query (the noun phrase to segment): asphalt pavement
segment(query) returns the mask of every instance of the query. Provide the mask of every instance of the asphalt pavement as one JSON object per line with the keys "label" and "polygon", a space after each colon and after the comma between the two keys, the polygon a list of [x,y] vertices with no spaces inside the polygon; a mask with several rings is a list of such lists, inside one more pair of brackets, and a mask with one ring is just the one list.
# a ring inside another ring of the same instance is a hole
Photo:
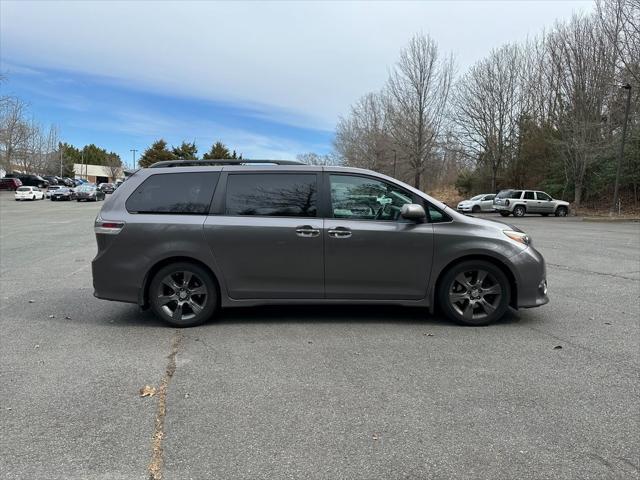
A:
{"label": "asphalt pavement", "polygon": [[[44,201],[14,202],[11,193],[0,192],[0,479],[149,479],[221,479],[297,478],[314,479],[627,479],[640,478],[640,223],[585,223],[576,218],[528,217],[508,220],[528,232],[546,259],[551,302],[544,307],[510,313],[503,321],[488,327],[460,327],[420,309],[355,307],[253,308],[224,311],[216,321],[199,328],[174,330],[132,305],[101,301],[92,296],[90,262],[96,251],[92,222],[101,204]],[[155,396],[141,398],[138,390],[146,385],[156,388]]]}

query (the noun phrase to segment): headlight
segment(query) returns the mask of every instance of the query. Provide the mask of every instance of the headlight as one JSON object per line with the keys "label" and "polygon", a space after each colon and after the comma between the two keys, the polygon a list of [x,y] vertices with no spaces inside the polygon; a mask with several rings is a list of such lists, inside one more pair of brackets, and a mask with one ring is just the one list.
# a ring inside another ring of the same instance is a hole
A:
{"label": "headlight", "polygon": [[528,247],[531,243],[531,239],[526,233],[513,231],[514,230],[503,230],[503,233],[512,240],[521,244]]}

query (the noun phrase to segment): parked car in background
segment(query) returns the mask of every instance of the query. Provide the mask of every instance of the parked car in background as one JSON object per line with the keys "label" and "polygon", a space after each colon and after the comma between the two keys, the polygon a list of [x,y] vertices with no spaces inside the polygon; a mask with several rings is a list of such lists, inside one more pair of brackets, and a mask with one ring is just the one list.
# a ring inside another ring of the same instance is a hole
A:
{"label": "parked car in background", "polygon": [[249,162],[234,164],[203,161],[189,162],[162,162],[136,172],[106,201],[94,223],[98,252],[92,263],[94,294],[98,298],[135,303],[152,309],[160,319],[180,327],[202,324],[224,307],[272,304],[364,303],[407,305],[439,308],[450,318],[467,325],[483,325],[499,319],[510,308],[536,307],[548,303],[545,262],[526,234],[515,227],[459,213],[409,185],[373,171],[343,167],[306,166],[289,160],[254,166]]}
{"label": "parked car in background", "polygon": [[22,182],[17,178],[3,178],[1,179],[0,180],[0,190],[4,190],[15,191],[18,187],[22,186]]}
{"label": "parked car in background", "polygon": [[22,186],[18,187],[15,193],[15,201],[24,200],[44,200],[44,192],[37,187],[29,186]]}
{"label": "parked car in background", "polygon": [[75,187],[75,183],[72,179],[67,177],[63,177],[62,179],[64,183],[67,187]]}
{"label": "parked car in background", "polygon": [[464,200],[458,204],[457,209],[460,212],[465,213],[469,213],[490,212],[494,211],[493,204],[493,200],[496,195],[494,194],[481,194],[475,196],[468,200]]}
{"label": "parked car in background", "polygon": [[75,197],[78,202],[83,201],[94,201],[105,200],[106,194],[93,185],[84,185],[80,186],[75,189]]}
{"label": "parked car in background", "polygon": [[553,214],[556,216],[563,217],[568,215],[570,210],[570,203],[565,201],[554,199],[549,195],[541,191],[525,190],[516,190],[508,189],[502,191],[497,194],[494,200],[494,209],[505,217],[512,214],[516,217],[521,217],[527,214],[539,214],[546,216]]}
{"label": "parked car in background", "polygon": [[70,188],[66,187],[60,187],[53,192],[51,196],[51,200],[54,201],[68,200],[68,201],[76,199],[76,194],[74,190]]}
{"label": "parked car in background", "polygon": [[47,198],[51,198],[52,194],[56,191],[62,188],[64,188],[64,186],[60,185],[52,185],[48,187],[46,192],[45,193],[45,197]]}
{"label": "parked car in background", "polygon": [[17,178],[21,181],[24,186],[32,186],[40,188],[47,188],[50,183],[40,176],[36,175],[28,174],[17,174],[13,173],[11,174],[7,174],[4,178]]}
{"label": "parked car in background", "polygon": [[43,178],[48,182],[50,186],[57,185],[60,183],[57,177],[53,176],[45,176],[41,177]]}
{"label": "parked car in background", "polygon": [[115,188],[113,184],[111,183],[100,183],[98,186],[99,189],[106,194],[110,194],[114,192]]}

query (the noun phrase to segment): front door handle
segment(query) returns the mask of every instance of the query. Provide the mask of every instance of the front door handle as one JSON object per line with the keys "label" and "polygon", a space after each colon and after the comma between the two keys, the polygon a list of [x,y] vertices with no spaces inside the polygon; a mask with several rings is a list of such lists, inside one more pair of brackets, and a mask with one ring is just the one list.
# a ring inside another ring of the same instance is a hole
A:
{"label": "front door handle", "polygon": [[308,225],[304,225],[302,226],[296,227],[296,235],[297,235],[301,237],[316,237],[320,234],[320,230],[312,227],[313,226]]}
{"label": "front door handle", "polygon": [[338,238],[348,238],[352,236],[352,234],[351,230],[345,227],[337,227],[334,229],[329,229],[327,234],[331,237]]}

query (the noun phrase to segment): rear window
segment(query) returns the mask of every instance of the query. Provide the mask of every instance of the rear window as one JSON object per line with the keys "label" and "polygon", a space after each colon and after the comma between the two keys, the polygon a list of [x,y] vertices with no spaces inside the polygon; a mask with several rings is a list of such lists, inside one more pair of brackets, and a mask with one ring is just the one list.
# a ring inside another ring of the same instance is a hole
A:
{"label": "rear window", "polygon": [[530,191],[525,191],[524,198],[524,199],[533,200],[534,198],[534,192]]}
{"label": "rear window", "polygon": [[126,201],[126,208],[131,213],[166,214],[208,214],[210,204],[219,176],[219,172],[196,172],[194,173],[156,174],[152,175],[142,182]]}
{"label": "rear window", "polygon": [[318,190],[316,174],[284,174],[230,174],[227,182],[225,211],[225,215],[304,217],[317,217],[317,194]]}
{"label": "rear window", "polygon": [[20,187],[16,190],[19,191],[31,191],[31,187]]}
{"label": "rear window", "polygon": [[496,198],[503,198],[518,199],[521,197],[522,191],[506,190],[499,192],[496,196]]}

